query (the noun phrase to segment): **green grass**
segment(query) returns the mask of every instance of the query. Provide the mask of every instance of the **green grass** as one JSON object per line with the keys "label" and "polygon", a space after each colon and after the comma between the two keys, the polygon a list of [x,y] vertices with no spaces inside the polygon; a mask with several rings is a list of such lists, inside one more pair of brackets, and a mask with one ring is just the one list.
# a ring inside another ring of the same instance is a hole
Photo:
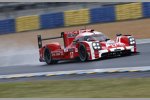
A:
{"label": "green grass", "polygon": [[124,79],[126,78],[122,79],[98,79],[78,80],[70,80],[50,81],[40,81],[28,82],[4,83],[0,83],[0,98],[24,98],[28,97],[33,98],[31,97],[39,98],[43,97],[58,98],[100,98],[112,98],[116,97],[127,98],[140,98],[150,97],[150,78]]}

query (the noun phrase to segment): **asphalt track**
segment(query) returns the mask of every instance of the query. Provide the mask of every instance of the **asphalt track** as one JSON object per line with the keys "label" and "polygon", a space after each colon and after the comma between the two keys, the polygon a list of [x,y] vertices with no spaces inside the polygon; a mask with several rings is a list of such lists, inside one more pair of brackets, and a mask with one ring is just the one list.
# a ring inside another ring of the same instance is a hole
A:
{"label": "asphalt track", "polygon": [[130,67],[148,66],[150,65],[150,43],[146,43],[144,44],[138,44],[137,47],[140,54],[131,56],[121,57],[120,57],[109,59],[98,60],[86,62],[78,62],[74,61],[60,62],[59,64],[51,65],[41,64],[43,65],[32,65],[14,66],[0,67],[0,75],[14,74],[29,73],[45,72],[60,71],[78,70],[93,69],[109,68],[113,68]]}

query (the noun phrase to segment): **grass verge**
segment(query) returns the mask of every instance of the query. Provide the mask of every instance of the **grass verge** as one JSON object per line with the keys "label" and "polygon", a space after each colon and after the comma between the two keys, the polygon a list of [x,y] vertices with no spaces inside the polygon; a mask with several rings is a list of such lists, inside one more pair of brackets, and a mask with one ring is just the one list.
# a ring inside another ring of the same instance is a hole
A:
{"label": "grass verge", "polygon": [[150,97],[150,78],[139,78],[135,79],[129,78],[121,78],[119,79],[98,79],[78,80],[69,80],[45,81],[24,82],[2,83],[0,83],[0,98],[26,98],[28,97],[33,98],[31,97],[39,98],[43,97],[47,98],[51,97],[49,98],[115,98],[141,98]]}

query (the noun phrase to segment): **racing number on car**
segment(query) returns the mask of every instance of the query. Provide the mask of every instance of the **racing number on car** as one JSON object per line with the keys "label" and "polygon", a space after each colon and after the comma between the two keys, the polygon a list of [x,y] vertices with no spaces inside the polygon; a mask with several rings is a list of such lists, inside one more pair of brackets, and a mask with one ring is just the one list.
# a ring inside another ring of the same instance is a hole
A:
{"label": "racing number on car", "polygon": [[70,58],[73,58],[74,57],[74,53],[72,52],[70,52]]}

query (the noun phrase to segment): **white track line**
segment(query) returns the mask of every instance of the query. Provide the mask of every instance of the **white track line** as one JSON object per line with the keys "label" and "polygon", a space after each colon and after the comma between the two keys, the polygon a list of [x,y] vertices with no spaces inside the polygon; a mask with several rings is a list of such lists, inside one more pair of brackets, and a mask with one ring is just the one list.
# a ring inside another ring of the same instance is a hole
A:
{"label": "white track line", "polygon": [[47,72],[30,73],[17,74],[1,75],[0,74],[0,79],[4,79],[15,78],[32,77],[43,76],[53,76],[64,75],[68,75],[77,74],[75,75],[82,74],[86,74],[101,73],[108,73],[123,72],[128,72],[143,71],[150,71],[150,66],[143,66],[141,67],[130,67],[118,68],[114,68],[98,69],[93,69],[83,70],[79,70],[63,71]]}

